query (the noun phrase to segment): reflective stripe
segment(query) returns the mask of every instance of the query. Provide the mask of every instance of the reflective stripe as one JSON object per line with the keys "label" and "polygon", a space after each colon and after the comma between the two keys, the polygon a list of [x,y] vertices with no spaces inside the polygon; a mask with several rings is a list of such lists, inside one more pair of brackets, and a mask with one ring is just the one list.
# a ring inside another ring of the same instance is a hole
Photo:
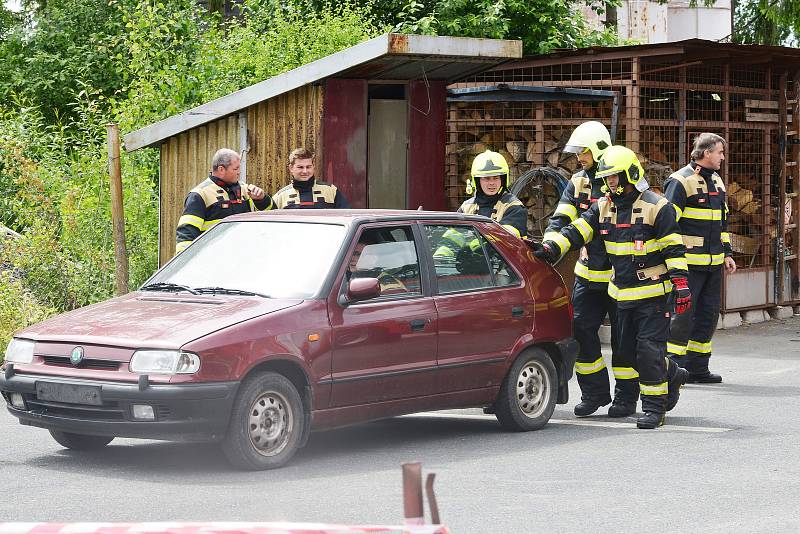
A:
{"label": "reflective stripe", "polygon": [[178,242],[176,245],[176,254],[180,253],[181,252],[187,248],[192,242],[193,241],[181,241],[183,242]]}
{"label": "reflective stripe", "polygon": [[629,288],[620,289],[610,280],[608,287],[608,294],[617,301],[629,301],[636,300],[664,295],[672,291],[672,283],[668,281],[659,282],[654,284]]}
{"label": "reflective stripe", "polygon": [[598,372],[604,370],[606,367],[602,356],[595,361],[590,363],[577,362],[577,360],[575,364],[575,369],[578,374],[586,375]]}
{"label": "reflective stripe", "polygon": [[681,257],[677,258],[667,258],[665,261],[666,265],[669,270],[676,270],[674,269],[683,270],[688,270],[688,266],[687,261],[685,257]]}
{"label": "reflective stripe", "polygon": [[698,254],[686,253],[686,260],[689,265],[721,265],[724,261],[724,253],[716,254],[712,255],[708,254]]}
{"label": "reflective stripe", "polygon": [[583,238],[585,243],[591,241],[593,234],[593,230],[587,221],[581,218],[574,221],[573,225],[581,234]]}
{"label": "reflective stripe", "polygon": [[730,244],[731,242],[731,240],[729,232],[722,232],[721,235],[721,239],[722,243],[726,243]]}
{"label": "reflective stripe", "polygon": [[654,252],[660,251],[662,247],[653,239],[643,242],[642,250],[636,250],[634,242],[618,242],[605,240],[604,242],[607,253],[613,255],[645,255]]}
{"label": "reflective stripe", "polygon": [[562,255],[570,249],[570,243],[567,238],[560,234],[553,235],[552,241],[558,245],[560,249],[560,254]]}
{"label": "reflective stripe", "polygon": [[691,351],[704,354],[710,354],[712,350],[712,342],[710,341],[705,343],[692,340],[689,340],[686,348],[687,351]]}
{"label": "reflective stripe", "polygon": [[673,233],[658,239],[656,241],[660,246],[661,249],[674,245],[684,245],[683,240],[681,236],[677,233]]}
{"label": "reflective stripe", "polygon": [[576,208],[572,204],[566,203],[560,203],[557,207],[554,213],[554,216],[561,215],[566,215],[572,221],[577,218],[578,213]]}
{"label": "reflective stripe", "polygon": [[551,241],[555,241],[556,237],[560,235],[558,232],[548,231],[543,236],[542,241],[547,241],[547,240]]}
{"label": "reflective stripe", "polygon": [[205,220],[200,217],[192,215],[182,215],[179,219],[178,226],[187,225],[195,227],[203,232]]}
{"label": "reflective stripe", "polygon": [[466,243],[466,239],[464,235],[459,231],[451,228],[442,234],[442,239],[451,241],[459,247],[463,247]]}
{"label": "reflective stripe", "polygon": [[454,257],[456,256],[455,252],[448,247],[444,246],[439,246],[432,256],[437,257]]}
{"label": "reflective stripe", "polygon": [[607,283],[611,280],[612,270],[591,270],[585,265],[579,261],[575,263],[574,274],[592,282],[603,282]]}
{"label": "reflective stripe", "polygon": [[521,235],[518,229],[511,225],[502,225],[504,228],[517,237],[521,237]]}
{"label": "reflective stripe", "polygon": [[216,225],[222,221],[222,219],[216,219],[218,220],[205,221],[205,223],[202,230],[205,231],[211,228]]}
{"label": "reflective stripe", "polygon": [[722,210],[718,210],[706,208],[702,208],[686,207],[681,217],[686,218],[702,220],[722,220]]}
{"label": "reflective stripe", "polygon": [[666,395],[668,392],[668,382],[664,382],[656,385],[647,385],[640,383],[640,391],[642,395],[654,396],[657,395]]}
{"label": "reflective stripe", "polygon": [[683,214],[683,210],[676,205],[673,204],[674,210],[675,208],[676,217],[676,221],[679,221]]}
{"label": "reflective stripe", "polygon": [[667,352],[678,356],[682,356],[686,354],[687,348],[685,345],[680,345],[669,342],[667,344]]}
{"label": "reflective stripe", "polygon": [[639,377],[639,373],[635,369],[631,367],[612,367],[613,372],[615,379],[634,379]]}

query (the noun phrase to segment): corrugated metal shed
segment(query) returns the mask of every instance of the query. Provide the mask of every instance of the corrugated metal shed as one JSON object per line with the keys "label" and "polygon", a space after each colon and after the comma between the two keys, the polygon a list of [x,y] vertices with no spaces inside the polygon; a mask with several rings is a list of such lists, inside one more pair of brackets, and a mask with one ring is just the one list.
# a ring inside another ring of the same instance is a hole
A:
{"label": "corrugated metal shed", "polygon": [[447,83],[459,80],[504,62],[521,57],[521,41],[386,34],[127,134],[124,139],[127,152],[146,147],[161,147],[159,258],[162,264],[174,254],[175,229],[186,193],[207,175],[212,154],[219,148],[228,147],[243,153],[243,180],[257,184],[273,194],[288,181],[286,166],[289,152],[298,146],[311,146],[318,152],[316,176],[333,182],[344,191],[354,207],[367,207],[367,137],[366,133],[368,82],[407,84],[407,97],[409,104],[409,138],[408,203],[432,209],[444,208],[443,177],[444,159],[445,87]]}

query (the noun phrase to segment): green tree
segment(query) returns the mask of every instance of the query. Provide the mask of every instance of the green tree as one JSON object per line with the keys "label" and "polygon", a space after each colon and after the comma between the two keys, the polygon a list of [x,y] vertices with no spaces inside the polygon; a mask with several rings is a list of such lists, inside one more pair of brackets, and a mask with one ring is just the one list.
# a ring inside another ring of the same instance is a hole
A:
{"label": "green tree", "polygon": [[733,42],[743,44],[784,45],[797,46],[800,33],[800,0],[738,0],[735,5]]}

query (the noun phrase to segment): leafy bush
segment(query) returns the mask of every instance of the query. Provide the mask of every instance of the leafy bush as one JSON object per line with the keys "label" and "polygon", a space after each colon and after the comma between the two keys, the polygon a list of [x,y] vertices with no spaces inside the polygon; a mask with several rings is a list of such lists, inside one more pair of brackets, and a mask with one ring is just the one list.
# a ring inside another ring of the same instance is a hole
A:
{"label": "leafy bush", "polygon": [[5,349],[13,334],[16,330],[45,319],[54,313],[54,310],[38,303],[33,296],[19,279],[15,277],[12,270],[4,270],[0,267],[0,362],[2,362],[5,353]]}

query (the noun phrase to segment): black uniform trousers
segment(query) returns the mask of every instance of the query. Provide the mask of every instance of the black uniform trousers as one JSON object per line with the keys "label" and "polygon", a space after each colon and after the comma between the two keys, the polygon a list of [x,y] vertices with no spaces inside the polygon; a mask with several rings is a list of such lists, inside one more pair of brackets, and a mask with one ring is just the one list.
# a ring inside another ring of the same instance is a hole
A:
{"label": "black uniform trousers", "polygon": [[615,300],[608,295],[606,286],[592,287],[584,283],[578,278],[575,282],[572,295],[572,301],[574,313],[573,333],[579,345],[579,350],[576,360],[576,373],[581,392],[582,401],[603,404],[611,402],[609,391],[609,376],[601,352],[601,345],[598,331],[607,314],[610,320],[611,328],[612,366],[616,381],[614,394],[623,402],[635,402],[638,396],[638,382],[634,364],[634,352],[621,353],[618,349],[617,307]]}
{"label": "black uniform trousers", "polygon": [[671,302],[668,296],[660,296],[633,302],[626,302],[618,308],[618,334],[620,339],[619,352],[636,355],[636,368],[639,374],[639,381],[642,405],[642,411],[663,414],[666,410],[666,404],[668,389],[668,381],[677,371],[677,365],[666,356],[666,343],[670,326]]}
{"label": "black uniform trousers", "polygon": [[674,317],[671,323],[668,350],[671,358],[694,375],[701,376],[709,373],[709,361],[712,349],[712,337],[716,329],[720,308],[722,277],[722,265],[709,270],[689,269],[688,283],[692,298],[692,306],[688,312]]}

